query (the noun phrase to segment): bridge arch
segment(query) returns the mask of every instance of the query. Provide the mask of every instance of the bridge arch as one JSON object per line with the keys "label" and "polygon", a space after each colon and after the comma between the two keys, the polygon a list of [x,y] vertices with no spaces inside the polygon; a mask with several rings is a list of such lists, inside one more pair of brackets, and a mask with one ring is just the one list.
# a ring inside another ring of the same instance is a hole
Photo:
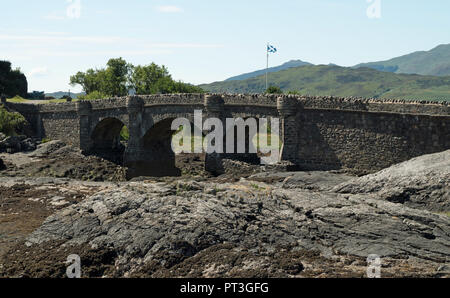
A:
{"label": "bridge arch", "polygon": [[[258,145],[256,141],[259,131],[259,118],[253,117],[240,117],[235,119],[231,118],[234,122],[235,125],[229,126],[228,119],[225,128],[225,133],[224,138],[225,150],[224,158],[242,161],[254,164],[260,164],[260,158],[258,155]],[[233,147],[230,149],[227,143],[229,137],[231,137],[233,142]]]}
{"label": "bridge arch", "polygon": [[[176,161],[176,155],[172,148],[172,143],[173,137],[177,132],[172,129],[172,124],[174,120],[178,118],[177,115],[172,115],[171,117],[158,119],[144,134],[140,140],[140,150],[138,160],[133,162],[129,166],[130,170],[129,174],[129,178],[144,176],[160,177],[169,176],[181,176],[182,172],[178,167]],[[192,120],[192,117],[185,117],[189,122],[191,126],[191,133],[193,137],[196,129],[203,136],[201,129],[195,127]],[[203,153],[198,153],[198,155],[203,155]]]}
{"label": "bridge arch", "polygon": [[122,128],[126,127],[124,123],[120,120],[116,118],[112,117],[108,117],[103,119],[96,124],[92,130],[91,137],[91,153],[98,155],[103,158],[121,164],[123,161],[123,155],[125,151],[126,145],[121,137]]}

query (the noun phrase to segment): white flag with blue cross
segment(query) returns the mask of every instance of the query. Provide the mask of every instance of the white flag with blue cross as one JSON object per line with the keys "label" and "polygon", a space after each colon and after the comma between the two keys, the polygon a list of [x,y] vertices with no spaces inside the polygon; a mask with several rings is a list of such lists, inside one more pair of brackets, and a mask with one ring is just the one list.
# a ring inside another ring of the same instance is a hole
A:
{"label": "white flag with blue cross", "polygon": [[270,53],[276,53],[277,51],[277,49],[273,46],[269,44],[268,44],[267,48],[267,52]]}

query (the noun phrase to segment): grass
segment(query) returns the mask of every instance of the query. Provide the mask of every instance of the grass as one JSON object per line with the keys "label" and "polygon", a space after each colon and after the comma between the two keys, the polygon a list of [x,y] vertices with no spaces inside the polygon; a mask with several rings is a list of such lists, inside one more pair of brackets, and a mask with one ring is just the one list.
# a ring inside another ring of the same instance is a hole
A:
{"label": "grass", "polygon": [[[66,102],[66,99],[60,99],[44,100],[40,100],[26,99],[19,96],[18,96],[11,98],[7,99],[7,102],[16,103],[25,103],[42,104],[57,103],[61,103]],[[78,101],[78,99],[74,99],[71,101]]]}
{"label": "grass", "polygon": [[252,184],[250,185],[254,190],[258,191],[260,190],[264,190],[266,189],[256,184]]}
{"label": "grass", "polygon": [[[58,103],[67,102],[66,99],[54,99],[52,100],[44,101],[44,103]],[[79,101],[79,99],[72,99],[72,103],[73,102]]]}
{"label": "grass", "polygon": [[443,215],[447,215],[445,216],[450,217],[450,212],[440,212],[436,214]]}
{"label": "grass", "polygon": [[28,101],[28,100],[23,98],[19,96],[15,96],[15,97],[8,99],[7,98],[7,102],[16,103],[24,103]]}

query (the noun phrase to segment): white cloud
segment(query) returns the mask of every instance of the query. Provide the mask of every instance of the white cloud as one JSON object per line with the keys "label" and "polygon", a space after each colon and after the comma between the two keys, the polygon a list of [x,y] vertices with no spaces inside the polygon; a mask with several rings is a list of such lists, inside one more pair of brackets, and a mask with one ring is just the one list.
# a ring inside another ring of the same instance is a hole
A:
{"label": "white cloud", "polygon": [[47,32],[43,32],[40,34],[47,35],[58,36],[62,36],[66,35],[67,37],[68,33],[66,32],[61,32],[53,31],[49,31]]}
{"label": "white cloud", "polygon": [[50,42],[72,42],[95,43],[115,43],[120,41],[123,39],[116,37],[90,36],[70,36],[40,35],[0,35],[0,41],[33,41],[45,43]]}
{"label": "white cloud", "polygon": [[38,67],[33,69],[26,74],[27,77],[39,77],[44,76],[48,74],[48,68],[46,67]]}
{"label": "white cloud", "polygon": [[[61,32],[42,32],[34,34],[0,34],[0,51],[3,57],[13,61],[31,61],[42,58],[71,57],[91,57],[136,56],[169,55],[185,49],[215,49],[225,47],[221,44],[209,43],[169,42],[167,43],[159,42],[153,42],[143,39],[112,36],[74,36]],[[29,76],[41,75],[45,74],[46,69],[42,68],[38,68],[29,72]],[[128,46],[131,44],[135,45],[132,47]]]}
{"label": "white cloud", "polygon": [[139,44],[141,47],[154,49],[155,48],[173,49],[186,48],[221,48],[224,46],[220,44],[192,43],[150,43],[146,41],[138,39],[125,38],[110,36],[67,36],[62,33],[60,35],[56,34],[38,35],[14,35],[0,34],[0,41],[17,42],[26,42],[28,46],[48,45],[50,43],[59,43],[64,44],[72,42],[88,44],[118,44],[122,43],[125,44],[130,43]]}
{"label": "white cloud", "polygon": [[159,6],[157,7],[157,11],[164,13],[178,13],[183,12],[183,9],[181,7],[172,5],[168,5],[164,6]]}

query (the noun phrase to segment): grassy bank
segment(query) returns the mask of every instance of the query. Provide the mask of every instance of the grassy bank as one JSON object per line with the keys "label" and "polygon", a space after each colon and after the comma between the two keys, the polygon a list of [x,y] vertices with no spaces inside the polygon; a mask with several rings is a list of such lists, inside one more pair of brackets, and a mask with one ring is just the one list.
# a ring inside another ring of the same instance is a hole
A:
{"label": "grassy bank", "polygon": [[[57,103],[61,103],[66,102],[66,99],[60,99],[44,100],[40,100],[26,99],[19,96],[15,96],[17,97],[7,99],[7,102],[16,103],[21,103],[40,104]],[[78,101],[78,99],[74,99],[71,101]]]}

